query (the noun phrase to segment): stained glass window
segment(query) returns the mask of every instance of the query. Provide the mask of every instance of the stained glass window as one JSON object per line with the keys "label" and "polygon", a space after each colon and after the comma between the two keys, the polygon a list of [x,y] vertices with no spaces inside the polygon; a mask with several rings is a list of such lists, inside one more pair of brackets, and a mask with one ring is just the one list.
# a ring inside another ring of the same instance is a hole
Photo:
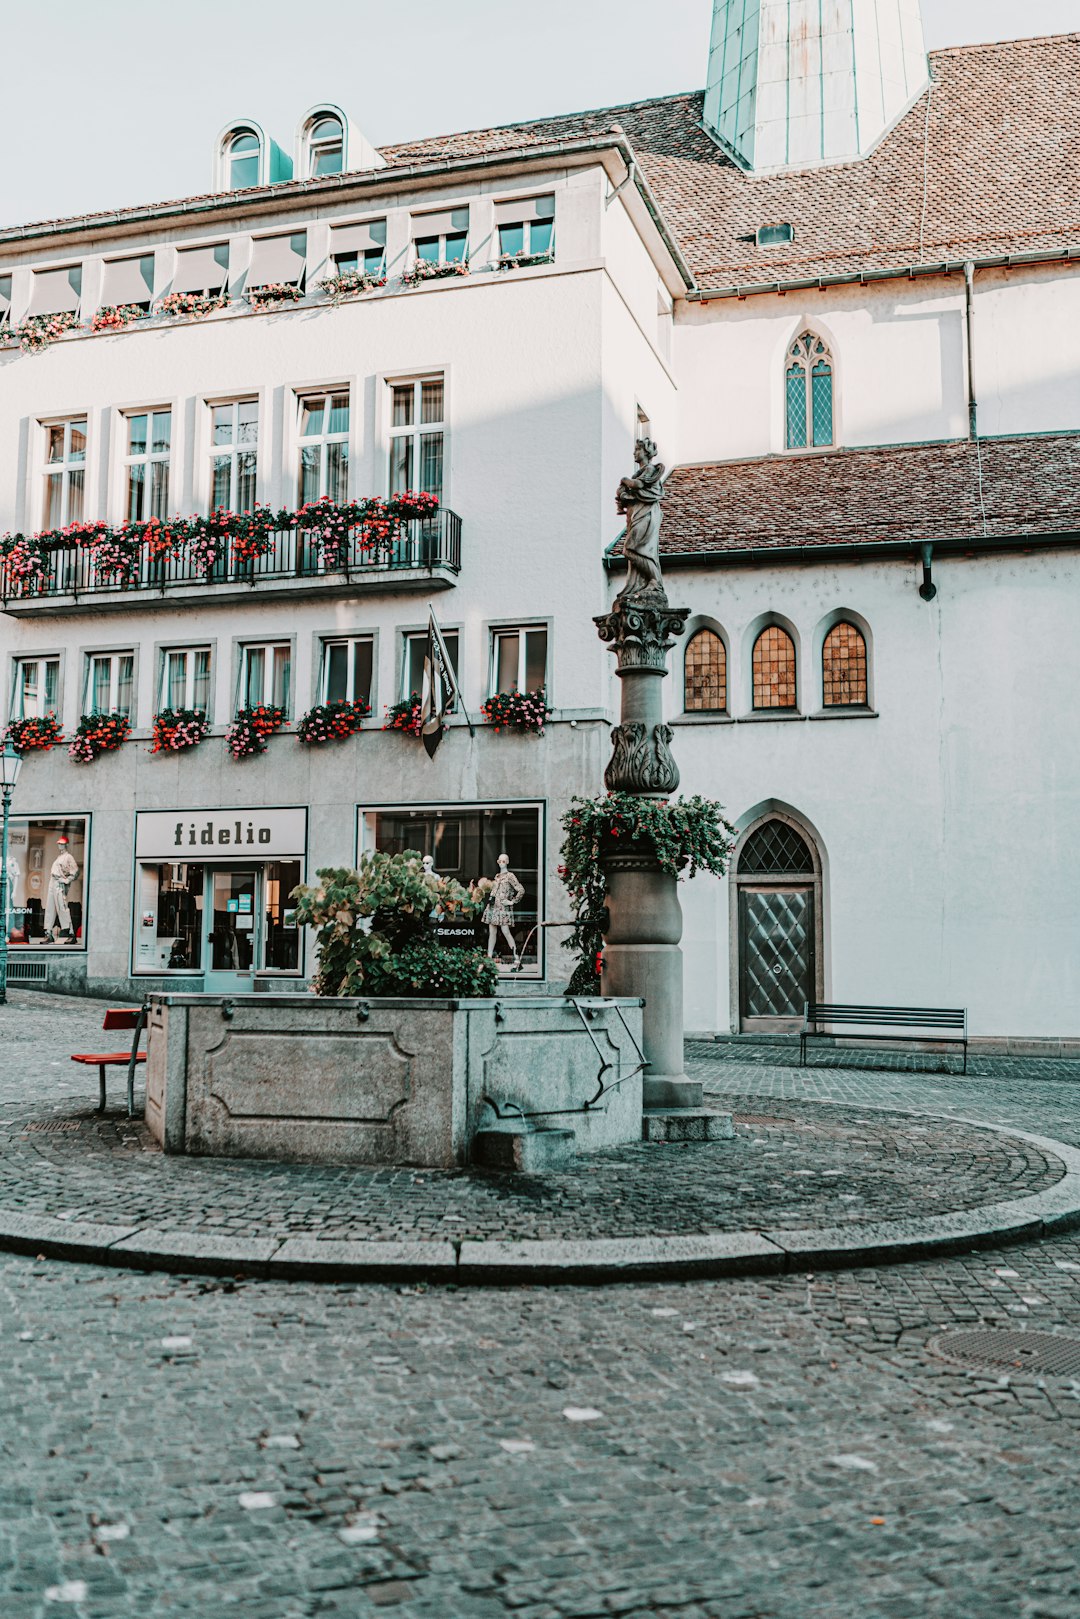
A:
{"label": "stained glass window", "polygon": [[686,649],[684,667],[684,707],[686,711],[725,712],[727,707],[726,650],[723,640],[712,630],[705,628],[698,631],[690,640]]}
{"label": "stained glass window", "polygon": [[868,705],[867,656],[865,639],[857,627],[849,622],[843,621],[836,624],[825,638],[822,653],[823,706],[839,706]]}
{"label": "stained glass window", "polygon": [[786,443],[787,449],[822,448],[834,443],[834,373],[831,355],[823,340],[807,330],[793,344],[788,353],[785,378]]}
{"label": "stained glass window", "polygon": [[753,706],[755,710],[794,709],[797,705],[796,655],[792,637],[779,625],[769,625],[758,637],[753,650]]}

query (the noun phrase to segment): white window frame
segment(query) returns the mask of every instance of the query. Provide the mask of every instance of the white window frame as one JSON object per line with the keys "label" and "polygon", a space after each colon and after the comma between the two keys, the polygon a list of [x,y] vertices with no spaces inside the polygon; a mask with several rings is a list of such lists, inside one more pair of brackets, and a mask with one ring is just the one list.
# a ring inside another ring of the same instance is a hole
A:
{"label": "white window frame", "polygon": [[[412,686],[408,680],[412,646],[418,644],[425,648],[429,632],[427,628],[402,631],[402,651],[399,681],[399,701],[407,701],[414,690],[421,696],[422,678],[418,685]],[[442,628],[443,639],[451,656],[450,661],[459,689],[461,685],[461,648],[462,632],[458,627]],[[456,701],[448,708],[448,713],[457,713]]]}
{"label": "white window frame", "polygon": [[[412,376],[386,378],[389,391],[388,410],[388,492],[393,493],[393,487],[396,443],[403,439],[412,439],[412,461],[413,477],[403,487],[420,488],[419,472],[422,461],[421,442],[423,437],[438,434],[442,440],[442,469],[439,494],[440,504],[445,504],[448,484],[448,444],[447,377],[444,371],[433,371],[429,373]],[[422,423],[423,385],[440,382],[443,392],[441,420],[434,423]],[[395,390],[407,387],[413,390],[413,420],[408,426],[394,427],[394,404]]]}
{"label": "white window frame", "polygon": [[[553,260],[555,255],[555,217],[542,219],[524,219],[497,224],[499,258],[540,256],[541,254]],[[503,231],[507,231],[520,228],[523,232],[523,247],[517,251],[503,247]],[[533,246],[532,234],[534,229],[540,226],[550,226],[550,242],[546,248],[537,248]]]}
{"label": "white window frame", "polygon": [[[346,135],[345,126],[341,115],[333,111],[327,110],[316,115],[311,121],[307,135],[307,178],[316,179],[331,174],[339,174],[345,172],[346,151]],[[326,170],[321,173],[317,170],[317,161],[322,152],[332,149],[336,146],[340,154],[340,162],[337,170]],[[316,137],[315,131],[322,122],[333,120],[338,127],[339,134],[336,140],[326,137]]]}
{"label": "white window frame", "polygon": [[160,666],[158,674],[156,711],[160,712],[173,706],[169,701],[170,671],[170,658],[183,655],[187,659],[184,675],[184,700],[177,707],[187,709],[194,709],[198,706],[194,701],[195,667],[195,654],[204,652],[207,656],[208,672],[208,690],[206,707],[202,710],[209,719],[213,695],[213,648],[207,643],[197,643],[190,645],[165,646],[160,649]]}
{"label": "white window frame", "polygon": [[[233,512],[253,510],[258,498],[259,452],[259,439],[261,423],[261,398],[257,395],[246,394],[224,399],[210,399],[205,402],[208,411],[207,428],[209,439],[209,469],[207,489],[207,511],[214,510],[215,463],[229,458],[229,497],[225,504],[226,509]],[[251,453],[255,456],[254,485],[251,505],[245,507],[238,505],[239,483],[238,461],[240,457]],[[222,409],[230,409],[232,441],[225,445],[215,445],[214,440],[214,413]],[[255,405],[255,436],[252,442],[241,442],[239,438],[239,412],[241,405]]]}
{"label": "white window frame", "polygon": [[514,636],[518,637],[518,663],[515,689],[522,693],[530,689],[526,684],[526,638],[529,634],[542,632],[545,637],[544,677],[540,685],[547,692],[549,681],[551,629],[547,622],[538,621],[512,625],[500,625],[492,627],[490,641],[490,693],[494,694],[502,690],[498,683],[499,653],[499,641],[505,637]]}
{"label": "white window frame", "polygon": [[[124,713],[133,724],[137,692],[136,687],[136,659],[134,647],[103,650],[93,649],[86,652],[82,713]],[[94,707],[93,694],[95,684],[95,665],[103,663],[109,665],[108,686],[108,706],[103,709]],[[131,699],[129,707],[125,710],[119,706],[120,666],[122,659],[131,659]]]}
{"label": "white window frame", "polygon": [[[273,686],[274,682],[275,654],[283,650],[288,654],[285,701],[282,705],[288,715],[293,707],[293,676],[294,652],[292,640],[278,637],[265,640],[241,643],[239,649],[238,680],[235,707],[236,711],[245,707],[274,706]],[[257,652],[263,653],[263,672],[262,695],[249,703],[247,696],[251,655]]]}
{"label": "white window frame", "polygon": [[[123,458],[123,511],[125,520],[144,521],[153,515],[164,517],[168,514],[171,477],[173,411],[171,405],[125,410],[123,414],[126,447]],[[166,470],[162,511],[154,513],[148,509],[151,498],[151,466],[164,464]],[[169,442],[166,451],[153,451],[153,418],[164,415],[169,417]],[[131,453],[131,422],[139,417],[147,417],[146,451],[138,454]],[[145,468],[142,484],[142,510],[137,513],[131,512],[131,469],[138,466]]]}
{"label": "white window frame", "polygon": [[[263,182],[263,140],[260,132],[250,126],[239,125],[228,132],[223,144],[224,190],[229,191],[249,189],[253,183],[257,186]],[[232,181],[233,162],[250,161],[253,152],[234,153],[233,149],[236,142],[243,137],[251,137],[255,142],[256,177],[254,182],[248,182],[242,186],[234,186]]]}
{"label": "white window frame", "polygon": [[[61,663],[59,655],[42,654],[16,657],[13,661],[13,676],[9,709],[9,719],[40,718],[51,712],[59,714],[62,700],[60,683]],[[28,709],[24,700],[25,690],[24,672],[31,668],[35,669],[35,684],[40,695],[34,713]],[[55,667],[54,698],[50,705],[47,698],[48,678],[47,669],[51,665]]]}
{"label": "white window frame", "polygon": [[[43,479],[41,493],[41,529],[61,528],[85,516],[86,492],[86,473],[89,463],[89,419],[87,414],[44,420],[40,423],[44,436]],[[49,480],[58,480],[60,487],[60,516],[58,522],[47,518],[51,485]],[[61,461],[49,461],[48,456],[51,435],[58,429],[63,429],[63,457]],[[85,446],[81,459],[72,458],[71,441],[72,428],[81,427]],[[78,514],[73,515],[71,496],[73,473],[82,473]]]}
{"label": "white window frame", "polygon": [[358,645],[368,645],[371,649],[371,675],[369,691],[358,696],[370,703],[373,699],[376,670],[375,663],[375,636],[371,633],[346,636],[331,635],[322,638],[319,686],[319,701],[324,704],[332,700],[329,696],[330,652],[333,647],[345,647],[347,652],[347,666],[346,701],[353,702],[359,700],[355,688],[355,650]]}
{"label": "white window frame", "polygon": [[[418,251],[419,243],[435,241],[438,245],[438,257],[434,260],[426,260],[442,265],[449,263],[469,263],[470,255],[469,231],[454,230],[437,232],[424,230],[422,220],[414,219],[411,245],[412,259],[414,263],[427,259]],[[462,243],[462,250],[460,255],[451,260],[446,257],[447,242],[452,241]]]}
{"label": "white window frame", "polygon": [[[343,444],[345,449],[345,499],[349,494],[353,460],[351,452],[352,414],[352,391],[349,384],[323,390],[305,390],[297,394],[297,451],[296,484],[298,504],[303,504],[303,453],[305,449],[319,446],[319,465],[318,494],[307,499],[318,499],[329,493],[328,484],[329,446],[333,444]],[[303,436],[302,431],[305,406],[322,401],[324,430],[318,435]],[[333,399],[345,397],[348,418],[344,430],[329,431],[327,426],[331,417]]]}

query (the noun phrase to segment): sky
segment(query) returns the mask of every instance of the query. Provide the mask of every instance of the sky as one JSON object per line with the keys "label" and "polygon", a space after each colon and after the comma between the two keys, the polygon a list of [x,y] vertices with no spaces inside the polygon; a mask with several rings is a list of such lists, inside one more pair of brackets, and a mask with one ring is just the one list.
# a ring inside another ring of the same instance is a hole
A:
{"label": "sky", "polygon": [[[291,154],[297,125],[312,103],[339,103],[376,145],[464,129],[610,105],[704,86],[712,7],[709,0],[543,0],[347,0],[334,6],[283,0],[190,0],[173,10],[109,0],[57,0],[29,9],[40,48],[10,54],[0,109],[0,130],[8,157],[0,194],[0,226],[187,196],[210,189],[215,139],[225,123],[251,116]],[[921,0],[928,48],[1080,29],[1080,0]]]}

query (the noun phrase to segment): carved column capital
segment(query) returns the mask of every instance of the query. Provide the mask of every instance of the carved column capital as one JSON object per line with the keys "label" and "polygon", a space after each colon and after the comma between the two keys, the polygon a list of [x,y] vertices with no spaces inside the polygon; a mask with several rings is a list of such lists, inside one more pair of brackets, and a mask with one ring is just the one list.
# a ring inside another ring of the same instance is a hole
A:
{"label": "carved column capital", "polygon": [[662,587],[654,587],[627,600],[619,600],[611,612],[594,618],[600,638],[617,654],[619,672],[628,669],[647,669],[666,673],[666,655],[675,644],[674,638],[682,634],[690,608],[671,608]]}

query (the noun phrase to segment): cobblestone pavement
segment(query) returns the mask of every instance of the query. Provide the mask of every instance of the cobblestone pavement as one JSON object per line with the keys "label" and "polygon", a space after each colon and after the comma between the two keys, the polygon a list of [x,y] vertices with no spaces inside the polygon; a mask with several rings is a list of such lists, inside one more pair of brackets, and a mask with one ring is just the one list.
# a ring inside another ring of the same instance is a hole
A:
{"label": "cobblestone pavement", "polygon": [[[1070,1619],[1080,1611],[1080,1532],[1074,1455],[1080,1430],[1080,1370],[1053,1378],[1028,1365],[977,1369],[935,1351],[940,1335],[976,1327],[1037,1330],[1080,1342],[1080,1243],[1074,1235],[994,1253],[845,1273],[575,1289],[331,1286],[147,1276],[83,1265],[0,1257],[0,1612],[4,1619],[220,1619],[359,1619],[388,1610],[404,1619],[931,1619]],[[86,1050],[85,1007],[24,996],[0,1028],[4,1117],[38,1083],[48,1107],[73,1089],[39,1047]],[[948,1093],[957,1111],[1055,1135],[1080,1134],[1077,1092],[1061,1078],[1009,1074],[1007,1066]],[[941,1107],[933,1082],[858,1072],[797,1082],[866,1088],[847,1103]],[[795,1079],[781,1066],[732,1063],[731,1088],[781,1094]],[[727,1065],[708,1052],[709,1085],[723,1092]],[[27,1014],[38,1036],[16,1043],[10,1028]]]}

